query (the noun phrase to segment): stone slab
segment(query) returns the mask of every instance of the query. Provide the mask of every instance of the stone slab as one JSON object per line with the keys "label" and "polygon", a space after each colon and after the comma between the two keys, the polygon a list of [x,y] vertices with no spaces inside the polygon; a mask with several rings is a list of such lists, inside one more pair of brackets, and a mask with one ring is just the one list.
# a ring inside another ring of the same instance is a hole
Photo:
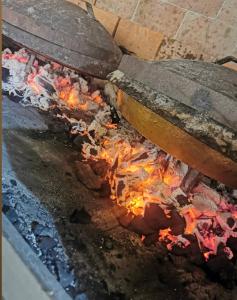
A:
{"label": "stone slab", "polygon": [[159,0],[152,0],[148,1],[141,1],[139,4],[134,17],[134,21],[155,31],[161,32],[165,35],[172,37],[175,35],[184,17],[185,11],[181,8]]}
{"label": "stone slab", "polygon": [[121,19],[118,26],[115,36],[115,40],[118,44],[123,46],[128,50],[134,53],[139,57],[146,59],[151,60],[155,58],[158,50],[163,40],[163,33],[153,31],[148,28],[142,26],[134,23],[128,20]]}

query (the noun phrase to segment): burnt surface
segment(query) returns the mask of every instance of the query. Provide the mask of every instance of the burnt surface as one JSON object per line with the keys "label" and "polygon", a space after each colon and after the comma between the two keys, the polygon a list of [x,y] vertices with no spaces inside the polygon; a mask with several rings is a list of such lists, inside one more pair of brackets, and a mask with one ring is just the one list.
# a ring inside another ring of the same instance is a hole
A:
{"label": "burnt surface", "polygon": [[89,15],[82,9],[67,1],[61,0],[42,1],[16,0],[12,1],[6,0],[3,3],[3,34],[23,46],[72,68],[80,70],[98,77],[104,77],[110,72],[116,69],[122,57],[122,53],[109,34],[100,23]]}
{"label": "burnt surface", "polygon": [[[206,275],[204,269],[200,267],[204,262],[197,257],[198,249],[188,249],[185,255],[180,253],[176,255],[168,253],[167,249],[160,244],[145,246],[138,235],[121,227],[117,219],[119,208],[115,206],[106,198],[102,198],[98,191],[89,190],[77,179],[74,167],[76,161],[81,159],[77,149],[72,146],[62,126],[58,131],[50,132],[48,124],[53,121],[48,114],[40,113],[34,108],[25,108],[4,98],[3,104],[4,130],[3,163],[3,198],[4,212],[60,282],[75,299],[82,297],[90,299],[190,299],[235,299],[236,288],[230,291],[218,283],[212,282],[214,269],[211,264],[210,275]],[[150,239],[154,242],[155,238],[151,232]],[[224,281],[228,275],[224,274]],[[232,277],[228,281],[234,282]]]}
{"label": "burnt surface", "polygon": [[[170,97],[168,93],[164,93],[158,90],[155,86],[151,87],[135,78],[120,71],[116,71],[108,75],[108,79],[126,93],[135,99],[143,105],[159,115],[168,121],[191,135],[205,144],[237,162],[237,148],[236,144],[237,140],[237,135],[235,123],[236,121],[236,109],[235,111],[236,100],[233,100],[228,109],[233,112],[233,116],[234,122],[228,125],[224,122],[220,122],[218,118],[214,119],[211,115],[211,109],[198,110],[194,106],[183,103],[178,99]],[[236,92],[237,88],[234,83],[232,86],[232,90]],[[234,72],[234,76],[237,80],[237,76],[234,71],[228,70],[232,75]],[[219,107],[220,112],[226,103],[222,102],[222,106]],[[216,68],[222,68],[224,67],[218,66]],[[172,88],[173,92],[177,89]],[[206,67],[208,72],[208,64]],[[228,116],[225,117],[229,120]]]}

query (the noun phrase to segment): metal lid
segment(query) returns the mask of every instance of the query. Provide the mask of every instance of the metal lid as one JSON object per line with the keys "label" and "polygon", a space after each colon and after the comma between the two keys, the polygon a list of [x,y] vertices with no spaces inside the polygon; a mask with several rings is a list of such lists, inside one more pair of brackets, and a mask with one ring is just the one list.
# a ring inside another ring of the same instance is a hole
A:
{"label": "metal lid", "polygon": [[156,62],[141,61],[131,57],[124,57],[118,71],[109,74],[108,79],[119,88],[117,102],[118,108],[126,119],[144,136],[161,147],[165,151],[206,175],[233,187],[237,187],[237,85],[237,72],[215,64],[193,61],[175,60]]}
{"label": "metal lid", "polygon": [[3,34],[17,43],[62,64],[74,69],[78,69],[81,71],[94,76],[103,78],[110,72],[117,68],[122,57],[122,54],[119,48],[115,43],[110,35],[101,24],[81,8],[64,0],[44,0],[40,1],[36,0],[3,0]]}

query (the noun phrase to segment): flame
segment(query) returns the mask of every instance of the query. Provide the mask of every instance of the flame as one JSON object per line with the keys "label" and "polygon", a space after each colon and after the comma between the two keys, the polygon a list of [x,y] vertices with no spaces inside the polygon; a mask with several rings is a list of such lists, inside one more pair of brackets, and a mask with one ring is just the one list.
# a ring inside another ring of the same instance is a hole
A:
{"label": "flame", "polygon": [[[188,195],[188,204],[182,207],[175,198],[174,194],[179,188],[185,174],[182,173],[185,168],[181,168],[181,163],[158,149],[158,147],[145,140],[136,132],[127,126],[118,126],[112,123],[110,109],[104,100],[99,90],[90,93],[86,81],[81,77],[76,77],[75,73],[65,72],[63,76],[57,74],[58,69],[62,71],[62,66],[53,62],[49,73],[46,67],[40,67],[36,59],[32,67],[32,71],[27,78],[27,84],[32,90],[35,98],[35,94],[47,93],[37,80],[38,76],[46,76],[56,90],[55,97],[58,101],[58,105],[64,104],[69,108],[86,112],[94,110],[94,119],[91,124],[87,124],[83,121],[65,117],[71,124],[78,123],[75,132],[88,137],[91,142],[83,144],[83,154],[86,159],[105,160],[109,166],[104,179],[108,180],[111,188],[111,199],[135,215],[144,215],[146,205],[152,202],[160,205],[167,217],[171,218],[170,206],[176,207],[178,213],[185,219],[186,225],[184,233],[190,235],[195,235],[204,258],[208,260],[211,255],[215,255],[220,244],[226,245],[229,237],[237,237],[237,206],[229,203],[227,199],[203,184],[199,186],[199,194],[203,196],[197,199],[196,204],[192,195]],[[19,70],[16,65],[22,70],[29,60],[28,52],[23,49],[12,54],[9,49],[3,52],[3,61],[14,70]],[[159,231],[159,241],[165,241],[169,250],[176,244],[186,247],[189,245],[189,241],[180,235],[178,236],[173,235],[170,228]],[[236,222],[231,229],[224,218],[225,214],[232,217]],[[224,251],[230,260],[233,256],[232,250],[225,246]],[[90,135],[90,131],[95,131],[94,136]],[[14,62],[8,65],[9,60]],[[95,150],[93,155],[91,150]]]}

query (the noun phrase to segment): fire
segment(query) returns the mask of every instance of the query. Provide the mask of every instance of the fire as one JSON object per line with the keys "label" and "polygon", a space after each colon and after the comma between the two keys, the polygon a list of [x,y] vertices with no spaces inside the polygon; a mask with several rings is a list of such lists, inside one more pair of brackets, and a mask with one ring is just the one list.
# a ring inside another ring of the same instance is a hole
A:
{"label": "fire", "polygon": [[[86,80],[71,70],[65,69],[63,75],[59,75],[58,70],[62,74],[63,67],[54,63],[50,65],[40,66],[37,60],[33,63],[31,72],[25,82],[25,70],[29,57],[28,53],[23,49],[13,54],[9,49],[3,52],[3,67],[9,68],[11,76],[8,82],[4,87],[9,93],[23,91],[24,95],[22,101],[24,105],[33,105],[46,110],[50,109],[50,100],[57,101],[58,106],[64,105],[73,110],[81,110],[94,116],[94,120],[89,124],[82,120],[78,120],[65,115],[58,115],[58,117],[67,119],[72,125],[72,132],[88,138],[89,142],[84,142],[82,152],[85,160],[105,160],[109,166],[103,179],[110,183],[111,193],[111,199],[135,215],[144,215],[147,203],[156,203],[162,208],[167,218],[171,218],[170,207],[174,207],[185,220],[185,227],[184,234],[196,236],[200,248],[206,260],[212,255],[216,255],[219,244],[225,245],[230,237],[237,237],[237,206],[228,202],[228,199],[221,196],[217,192],[203,184],[199,184],[189,195],[184,195],[189,199],[185,205],[180,204],[176,196],[180,191],[180,185],[188,169],[188,166],[167,155],[155,145],[144,139],[123,120],[118,124],[113,124],[110,107],[104,100],[99,90],[91,91]],[[181,235],[174,235],[169,227],[159,231],[159,241],[165,241],[170,251],[175,244],[185,248],[189,245],[189,241]],[[42,79],[50,86],[56,91],[51,95],[42,83]],[[224,251],[230,260],[233,256],[231,249],[225,246]],[[232,218],[234,224],[231,228],[227,222],[227,218]]]}

